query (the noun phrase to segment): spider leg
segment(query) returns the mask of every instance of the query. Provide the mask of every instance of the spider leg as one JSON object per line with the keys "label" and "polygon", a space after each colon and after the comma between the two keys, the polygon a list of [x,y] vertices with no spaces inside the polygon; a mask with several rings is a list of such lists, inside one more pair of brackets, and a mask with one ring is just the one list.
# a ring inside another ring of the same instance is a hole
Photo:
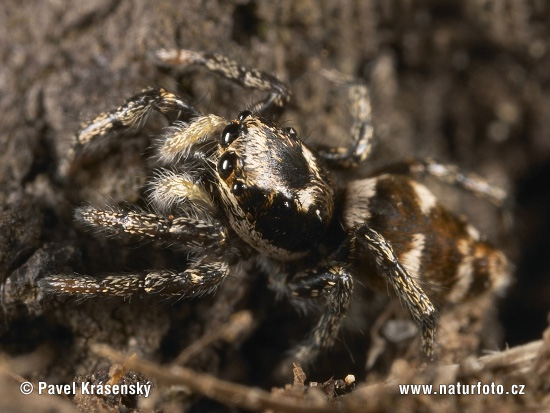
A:
{"label": "spider leg", "polygon": [[505,190],[491,184],[487,180],[476,174],[463,172],[456,165],[444,164],[431,159],[425,159],[423,160],[411,160],[400,162],[386,166],[381,170],[377,171],[376,174],[385,173],[390,173],[407,175],[411,175],[415,177],[424,177],[428,175],[433,177],[443,183],[454,186],[472,193],[476,196],[487,200],[498,207],[505,207],[510,200]]}
{"label": "spider leg", "polygon": [[338,333],[342,321],[351,302],[353,286],[353,279],[349,271],[342,266],[333,266],[329,267],[322,267],[298,274],[289,281],[285,288],[290,297],[297,299],[325,299],[328,305],[326,310],[320,318],[307,339],[293,351],[292,361],[303,364],[307,364],[315,359],[320,351],[333,345]]}
{"label": "spider leg", "polygon": [[229,272],[229,265],[222,261],[198,261],[186,270],[180,271],[161,270],[126,274],[106,274],[101,277],[95,277],[87,275],[73,274],[61,274],[48,276],[38,281],[38,288],[41,293],[75,295],[81,297],[108,296],[128,297],[138,294],[157,294],[167,296],[176,296],[184,298],[196,297],[213,291],[225,278]]}
{"label": "spider leg", "polygon": [[172,115],[177,118],[183,113],[187,113],[193,116],[201,115],[188,103],[184,99],[173,94],[161,88],[144,91],[135,95],[118,107],[108,112],[101,113],[91,120],[82,124],[80,129],[76,136],[76,145],[82,146],[90,143],[102,137],[112,136],[125,131],[133,127],[141,127],[147,118],[153,110],[158,111],[167,117]]}
{"label": "spider leg", "polygon": [[325,75],[335,83],[343,85],[348,88],[348,99],[350,103],[350,115],[352,119],[351,131],[350,132],[352,139],[351,145],[342,147],[320,148],[319,155],[326,160],[329,165],[336,168],[345,169],[356,167],[368,158],[372,149],[374,134],[374,130],[372,122],[372,112],[370,91],[367,85],[357,80],[350,79],[339,73],[331,71],[325,71]]}
{"label": "spider leg", "polygon": [[282,108],[289,100],[290,96],[290,92],[288,87],[274,76],[264,72],[254,69],[247,68],[228,58],[222,55],[199,52],[181,49],[161,49],[156,52],[153,57],[157,64],[165,66],[186,68],[193,65],[199,65],[205,67],[210,71],[230,80],[243,87],[268,92],[268,96],[263,100],[257,103],[253,106],[252,111],[262,114],[275,107]]}
{"label": "spider leg", "polygon": [[171,215],[165,217],[152,213],[146,212],[126,211],[118,208],[100,209],[87,206],[76,209],[75,216],[78,221],[91,227],[95,230],[110,236],[131,235],[139,238],[159,241],[178,246],[193,251],[203,251],[207,249],[219,250],[226,245],[227,232],[223,225],[216,219],[202,213],[200,217],[180,216],[175,217]]}
{"label": "spider leg", "polygon": [[356,245],[360,244],[364,249],[372,258],[380,273],[385,275],[394,289],[396,294],[405,305],[416,324],[420,327],[421,333],[422,348],[424,353],[428,359],[433,359],[434,355],[434,342],[437,317],[438,313],[434,306],[426,294],[398,260],[390,244],[386,241],[382,235],[367,226],[361,226],[356,230],[354,241]]}
{"label": "spider leg", "polygon": [[[167,202],[175,204],[187,199],[187,210],[180,205],[178,216],[168,214],[164,216],[155,213],[123,210],[119,208],[100,209],[89,206],[77,209],[75,213],[76,219],[98,231],[111,236],[128,235],[178,246],[192,252],[203,254],[207,251],[215,257],[220,256],[226,244],[227,230],[211,213],[209,199],[205,198],[204,190],[190,187],[190,182],[182,180],[182,176],[174,173],[158,179],[171,180],[171,187],[165,188],[169,193],[162,194],[157,186],[157,200],[152,203],[168,208]],[[109,274],[99,277],[76,274],[59,274],[46,277],[39,281],[38,285],[40,292],[67,294],[89,297],[94,296],[130,296],[141,293],[191,297],[207,293],[216,287],[228,274],[229,266],[226,261],[214,258],[209,260],[203,259],[196,262],[189,268],[183,271],[171,271],[165,270],[133,273],[129,274]],[[180,214],[193,210],[193,216]],[[186,199],[182,193],[183,189],[188,189]],[[159,205],[159,199],[163,199],[165,205]],[[202,207],[197,207],[199,201],[203,202]]]}

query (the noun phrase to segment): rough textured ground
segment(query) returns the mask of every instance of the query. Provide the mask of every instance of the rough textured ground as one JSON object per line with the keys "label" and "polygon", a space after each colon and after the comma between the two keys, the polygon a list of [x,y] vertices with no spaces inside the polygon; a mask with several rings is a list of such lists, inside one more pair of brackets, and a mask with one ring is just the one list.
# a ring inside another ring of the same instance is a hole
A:
{"label": "rough textured ground", "polygon": [[[0,407],[17,411],[51,408],[61,411],[127,408],[200,411],[226,411],[246,407],[257,410],[318,411],[326,404],[350,411],[383,411],[490,409],[550,408],[548,396],[550,341],[520,351],[522,357],[473,362],[485,350],[496,350],[540,339],[547,322],[550,298],[550,265],[546,259],[550,228],[550,82],[550,7],[543,1],[308,1],[118,1],[3,1],[0,9],[0,278],[5,285],[0,332]],[[189,302],[166,302],[148,298],[129,301],[36,298],[33,283],[46,274],[67,271],[95,274],[110,271],[177,266],[182,257],[170,251],[110,240],[97,239],[73,225],[73,207],[86,203],[140,202],[144,181],[154,165],[148,156],[151,139],[166,124],[154,116],[142,133],[124,138],[82,164],[69,180],[59,176],[80,121],[112,107],[142,88],[159,85],[189,95],[203,111],[232,116],[255,99],[252,95],[199,70],[179,74],[155,68],[147,54],[161,47],[179,47],[223,53],[247,65],[270,71],[293,86],[293,100],[283,118],[311,141],[344,140],[347,134],[346,97],[319,74],[324,67],[371,79],[378,141],[369,169],[405,157],[432,157],[480,174],[509,191],[514,202],[512,227],[503,224],[496,210],[471,196],[428,183],[451,209],[466,216],[516,263],[516,282],[496,313],[494,303],[482,299],[448,311],[442,316],[442,357],[437,366],[418,371],[417,341],[391,343],[391,328],[408,328],[407,322],[392,319],[397,304],[388,304],[388,297],[366,296],[356,304],[340,345],[307,371],[306,382],[298,368],[294,377],[278,377],[274,368],[294,342],[307,331],[310,319],[299,318],[287,304],[276,302],[263,278],[227,281],[215,296]],[[67,383],[79,375],[90,380],[155,380],[157,393],[150,399],[24,397],[18,392],[19,380]],[[394,386],[377,384],[386,381],[390,373],[390,384],[476,382],[526,385],[526,396],[399,397]],[[239,403],[250,387],[226,390],[237,396],[212,400],[212,394],[224,394],[212,378],[276,391],[259,395],[264,404]],[[169,365],[186,348],[186,371],[164,368],[176,377],[159,377],[158,365]],[[113,350],[140,357],[121,368]],[[350,386],[341,380],[353,373],[357,381]],[[109,344],[111,352],[98,350],[97,344]],[[197,352],[188,346],[197,342],[204,344]],[[312,390],[309,381],[321,383],[334,379]],[[196,372],[196,382],[184,374]],[[461,367],[441,367],[461,362]],[[198,387],[206,379],[207,390]]]}

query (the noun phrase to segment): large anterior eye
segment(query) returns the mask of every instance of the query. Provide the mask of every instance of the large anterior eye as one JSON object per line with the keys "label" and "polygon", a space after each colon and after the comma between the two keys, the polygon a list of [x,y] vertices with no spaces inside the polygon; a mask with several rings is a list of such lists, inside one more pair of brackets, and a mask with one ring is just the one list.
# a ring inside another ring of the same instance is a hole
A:
{"label": "large anterior eye", "polygon": [[220,141],[221,146],[224,148],[228,147],[233,141],[237,139],[239,135],[240,125],[236,123],[232,123],[225,127],[225,128],[222,132],[221,138]]}
{"label": "large anterior eye", "polygon": [[230,176],[237,164],[237,155],[232,152],[227,152],[221,156],[218,162],[217,167],[218,173],[221,178],[225,180]]}

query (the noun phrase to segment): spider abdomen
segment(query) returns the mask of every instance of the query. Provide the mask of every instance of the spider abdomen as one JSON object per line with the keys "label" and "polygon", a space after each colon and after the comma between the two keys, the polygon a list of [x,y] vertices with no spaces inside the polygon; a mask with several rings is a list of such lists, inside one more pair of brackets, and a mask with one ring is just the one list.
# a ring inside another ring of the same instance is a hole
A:
{"label": "spider abdomen", "polygon": [[[422,281],[432,296],[452,302],[457,302],[480,294],[486,291],[500,292],[508,285],[510,277],[510,266],[504,254],[479,238],[479,234],[472,226],[450,212],[442,206],[425,186],[404,176],[388,174],[352,182],[348,185],[345,209],[343,220],[347,230],[352,232],[355,227],[366,225],[379,233],[387,240],[399,262],[412,277]],[[361,262],[359,268],[373,268],[372,257],[361,255],[355,259]]]}

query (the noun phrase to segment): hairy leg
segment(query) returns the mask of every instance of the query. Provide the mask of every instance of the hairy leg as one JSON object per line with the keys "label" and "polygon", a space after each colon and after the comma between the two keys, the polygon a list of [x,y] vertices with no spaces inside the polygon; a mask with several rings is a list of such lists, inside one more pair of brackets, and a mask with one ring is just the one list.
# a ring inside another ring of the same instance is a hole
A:
{"label": "hairy leg", "polygon": [[130,130],[140,130],[153,110],[159,112],[169,119],[178,119],[184,112],[189,117],[200,116],[198,112],[182,98],[167,91],[162,88],[143,91],[135,95],[116,108],[106,112],[101,113],[91,120],[83,123],[74,138],[73,146],[69,149],[67,158],[62,163],[60,167],[60,177],[64,178],[70,175],[83,152],[93,151],[96,143],[116,136]]}
{"label": "hairy leg", "polygon": [[347,146],[329,148],[321,147],[319,154],[332,166],[336,168],[346,169],[356,167],[368,158],[372,150],[374,135],[374,130],[372,122],[372,112],[370,91],[367,84],[346,77],[338,72],[330,71],[324,71],[325,76],[335,83],[348,89],[348,97],[350,108],[349,113],[352,119],[352,123],[350,131],[351,139],[351,144]]}
{"label": "hairy leg", "polygon": [[168,117],[172,115],[177,118],[183,112],[188,113],[193,116],[197,116],[200,114],[182,98],[171,93],[162,88],[157,89],[150,89],[135,95],[118,107],[110,111],[99,114],[93,119],[82,124],[80,129],[75,138],[77,145],[81,146],[88,145],[99,138],[111,136],[125,131],[133,127],[139,129],[144,123],[153,110],[158,111]]}
{"label": "hairy leg", "polygon": [[390,173],[408,175],[419,177],[431,176],[442,182],[470,192],[480,198],[486,199],[498,207],[505,207],[509,201],[506,191],[496,186],[492,185],[479,175],[464,172],[454,165],[444,164],[428,158],[423,160],[412,160],[404,161],[389,165],[376,172],[376,174],[385,173]]}
{"label": "hairy leg", "polygon": [[383,236],[374,230],[366,226],[362,226],[356,230],[355,239],[355,243],[357,247],[361,246],[363,248],[356,248],[358,252],[363,251],[371,256],[380,273],[384,275],[390,283],[399,299],[403,302],[415,322],[419,326],[421,333],[422,349],[427,358],[433,359],[434,355],[434,342],[437,319],[437,311],[429,298],[415,280],[409,274],[397,258],[390,244],[385,240]]}
{"label": "hairy leg", "polygon": [[284,288],[286,293],[291,297],[301,301],[308,300],[326,300],[326,309],[311,332],[306,340],[293,351],[290,361],[306,364],[314,360],[321,351],[332,346],[338,334],[342,322],[351,302],[353,287],[353,278],[346,268],[336,265],[334,266],[317,268],[294,276]]}
{"label": "hairy leg", "polygon": [[263,100],[255,104],[251,110],[257,113],[263,114],[271,109],[275,107],[281,108],[289,101],[290,95],[289,88],[282,82],[272,75],[255,69],[243,67],[236,62],[222,55],[181,49],[161,49],[152,56],[159,65],[184,68],[195,65],[203,66],[210,71],[236,83],[245,88],[254,89],[268,92],[268,96]]}
{"label": "hairy leg", "polygon": [[118,208],[100,209],[88,206],[79,208],[75,212],[76,219],[82,223],[101,233],[111,236],[129,235],[143,239],[154,240],[178,246],[193,251],[201,252],[207,249],[219,251],[226,245],[227,231],[218,220],[205,214],[199,218],[187,216],[161,216],[148,212],[126,211]]}
{"label": "hairy leg", "polygon": [[229,265],[222,261],[207,262],[203,261],[198,261],[189,268],[183,271],[175,271],[163,270],[123,274],[105,274],[99,277],[77,274],[59,274],[46,277],[38,281],[38,289],[40,293],[53,294],[73,295],[83,298],[107,296],[128,297],[141,294],[157,294],[167,296],[176,296],[184,298],[196,297],[213,291],[225,278],[229,272]]}

